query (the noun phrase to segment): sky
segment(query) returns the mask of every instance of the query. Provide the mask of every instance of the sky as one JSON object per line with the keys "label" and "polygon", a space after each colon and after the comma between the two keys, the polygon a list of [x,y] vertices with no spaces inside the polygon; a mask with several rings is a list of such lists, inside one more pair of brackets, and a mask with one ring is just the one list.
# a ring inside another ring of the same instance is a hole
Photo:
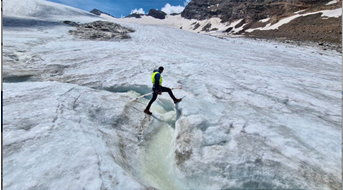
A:
{"label": "sky", "polygon": [[72,0],[74,1],[66,0],[47,0],[49,1],[67,5],[70,6],[81,9],[81,10],[90,11],[94,8],[118,18],[120,17],[124,17],[136,12],[145,14],[149,14],[148,13],[150,9],[154,9],[161,10],[168,14],[175,13],[180,13],[191,0]]}

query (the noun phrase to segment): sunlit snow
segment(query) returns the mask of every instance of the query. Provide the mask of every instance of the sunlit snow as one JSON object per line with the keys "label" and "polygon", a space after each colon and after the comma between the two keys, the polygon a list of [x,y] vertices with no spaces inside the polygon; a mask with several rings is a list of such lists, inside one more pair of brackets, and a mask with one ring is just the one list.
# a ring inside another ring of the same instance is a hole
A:
{"label": "sunlit snow", "polygon": [[[152,187],[161,189],[341,189],[341,55],[333,51],[324,51],[316,48],[237,38],[221,39],[174,28],[133,23],[126,23],[124,18],[119,23],[135,30],[130,40],[114,41],[95,41],[78,39],[67,32],[76,28],[61,23],[66,20],[83,23],[104,19],[70,7],[40,0],[4,0],[3,33],[3,185],[4,189],[147,189]],[[145,115],[143,111],[151,96],[135,101],[130,100],[151,91],[151,74],[158,66],[164,66],[163,85],[169,87],[183,87],[173,91],[177,98],[183,98],[182,102],[174,105],[167,93],[160,96],[151,109],[153,116]]]}

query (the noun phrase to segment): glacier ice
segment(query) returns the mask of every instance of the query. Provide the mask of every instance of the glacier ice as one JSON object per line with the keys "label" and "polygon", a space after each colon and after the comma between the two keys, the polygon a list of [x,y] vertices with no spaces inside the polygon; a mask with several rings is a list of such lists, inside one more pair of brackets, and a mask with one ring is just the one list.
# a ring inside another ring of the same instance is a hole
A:
{"label": "glacier ice", "polygon": [[[80,40],[67,33],[73,27],[59,23],[65,20],[83,23],[91,22],[102,19],[65,6],[53,4],[59,11],[48,18],[42,7],[51,7],[50,2],[38,0],[38,13],[30,4],[25,12],[15,9],[13,1],[6,0],[4,4],[4,18],[25,24],[17,26],[4,25],[3,32],[4,47],[3,54],[3,91],[3,184],[6,189],[95,189],[166,189],[170,188],[191,189],[341,189],[341,55],[331,51],[323,51],[316,48],[238,38],[220,39],[167,27],[125,23],[124,19],[120,23],[137,31],[131,34],[131,40],[115,42]],[[167,94],[160,95],[152,107],[153,118],[142,113],[150,97],[131,102],[133,98],[149,92],[151,87],[150,77],[152,70],[161,65],[165,68],[163,86],[183,88],[173,91],[177,97],[185,97],[175,106]],[[21,3],[33,3],[27,0]]]}

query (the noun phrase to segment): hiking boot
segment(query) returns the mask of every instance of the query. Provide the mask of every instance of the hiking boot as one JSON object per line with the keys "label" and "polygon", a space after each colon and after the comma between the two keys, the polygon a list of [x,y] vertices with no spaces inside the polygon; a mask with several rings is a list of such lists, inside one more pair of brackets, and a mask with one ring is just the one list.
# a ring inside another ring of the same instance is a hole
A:
{"label": "hiking boot", "polygon": [[175,104],[181,101],[183,99],[178,99],[174,100],[174,102]]}
{"label": "hiking boot", "polygon": [[150,110],[145,109],[144,112],[145,113],[149,115],[152,115],[152,112],[148,111]]}

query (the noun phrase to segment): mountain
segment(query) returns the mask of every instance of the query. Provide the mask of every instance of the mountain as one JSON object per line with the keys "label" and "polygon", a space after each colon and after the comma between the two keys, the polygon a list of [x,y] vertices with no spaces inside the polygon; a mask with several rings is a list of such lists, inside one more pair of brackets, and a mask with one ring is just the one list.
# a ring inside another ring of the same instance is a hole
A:
{"label": "mountain", "polygon": [[[311,1],[307,0],[257,0],[250,0],[246,1],[240,0],[192,0],[185,8],[181,14],[185,19],[197,19],[202,20],[216,17],[221,19],[222,22],[227,22],[231,23],[235,21],[240,20],[236,25],[235,28],[244,27],[237,34],[245,34],[249,36],[269,38],[284,38],[307,41],[324,41],[334,43],[341,43],[341,29],[342,17],[334,18],[330,18],[323,20],[320,15],[323,13],[318,12],[318,15],[313,15],[305,16],[300,19],[296,19],[289,23],[289,27],[280,28],[273,31],[261,32],[261,30],[252,32],[246,33],[247,30],[265,26],[269,24],[274,24],[283,19],[294,15],[299,12],[303,14],[324,10],[332,10],[342,8],[342,1],[318,0]],[[234,33],[229,28],[228,32]],[[269,21],[260,22],[266,19]]]}
{"label": "mountain", "polygon": [[146,14],[137,13],[133,13],[125,17],[126,18],[141,18],[145,16],[150,16],[156,19],[161,19],[161,20],[165,19],[165,17],[167,14],[165,12],[154,9],[150,9],[148,13],[149,14],[144,15]]}
{"label": "mountain", "polygon": [[125,17],[128,18],[140,18],[146,14],[137,13],[133,13]]}
{"label": "mountain", "polygon": [[[285,0],[243,0],[192,0],[185,8],[181,14],[184,17],[188,19],[206,19],[214,17],[218,17],[222,19],[223,22],[228,21],[233,21],[239,19],[244,19],[246,23],[272,17],[276,20],[290,15],[300,10],[311,9],[318,9],[324,6],[330,1],[328,0],[325,1],[321,0],[315,0],[311,1],[307,0],[291,0],[293,1]],[[337,8],[337,5],[333,6]]]}
{"label": "mountain", "polygon": [[151,16],[158,19],[165,19],[165,17],[167,14],[165,12],[154,9],[150,9],[149,14],[148,12],[148,16]]}
{"label": "mountain", "polygon": [[109,15],[107,16],[115,17],[107,13],[101,11],[97,9],[94,9],[90,11],[92,13],[99,16],[102,14]]}

